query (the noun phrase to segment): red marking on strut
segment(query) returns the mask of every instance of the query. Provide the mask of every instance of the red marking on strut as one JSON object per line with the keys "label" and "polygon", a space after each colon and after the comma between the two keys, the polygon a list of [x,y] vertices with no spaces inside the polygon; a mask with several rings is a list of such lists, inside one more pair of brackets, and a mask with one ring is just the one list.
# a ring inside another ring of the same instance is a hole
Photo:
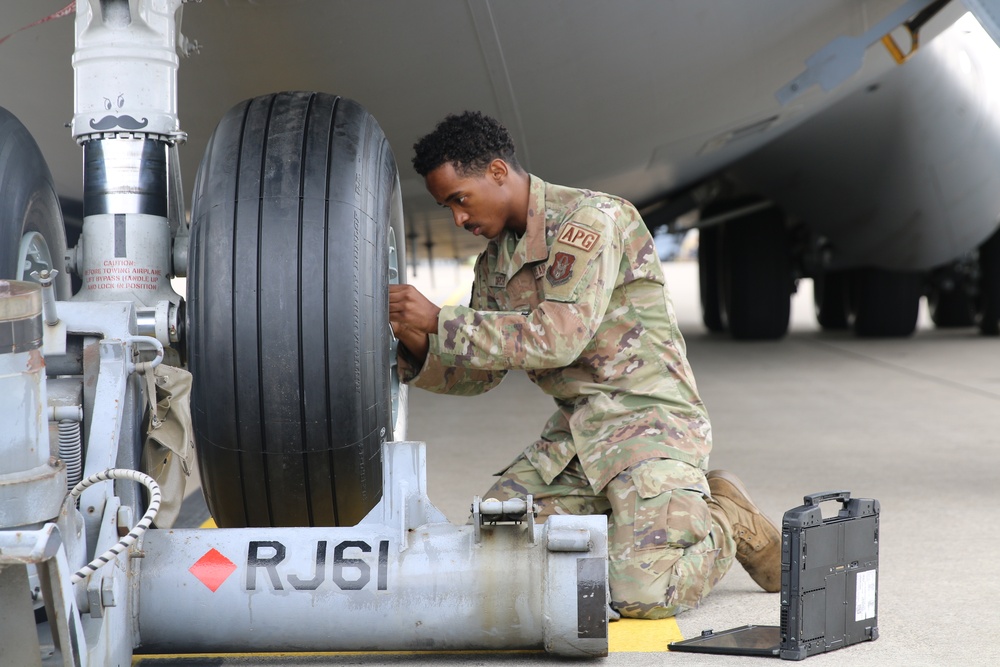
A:
{"label": "red marking on strut", "polygon": [[189,568],[189,571],[214,593],[237,567],[235,564],[215,549],[212,548]]}

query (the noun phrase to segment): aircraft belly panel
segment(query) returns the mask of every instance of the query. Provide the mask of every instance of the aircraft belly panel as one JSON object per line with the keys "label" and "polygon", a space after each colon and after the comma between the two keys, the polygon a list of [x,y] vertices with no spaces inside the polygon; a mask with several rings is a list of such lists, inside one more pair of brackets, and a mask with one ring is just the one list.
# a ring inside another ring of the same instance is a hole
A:
{"label": "aircraft belly panel", "polygon": [[730,173],[745,187],[769,197],[831,245],[833,269],[867,265],[893,269],[927,269],[971,250],[991,234],[1000,219],[1000,175],[993,166],[1000,147],[1000,94],[986,82],[1000,65],[1000,51],[981,33],[980,43],[972,43],[961,21],[904,66],[889,73],[737,164]]}
{"label": "aircraft belly panel", "polygon": [[[359,99],[381,123],[400,163],[406,217],[419,219],[459,257],[479,251],[478,239],[454,236],[451,220],[425,195],[422,180],[407,167],[413,143],[447,113],[476,108],[500,118],[512,131],[526,166],[548,180],[613,192],[641,204],[682,190],[786,133],[874,77],[898,68],[880,44],[868,49],[863,71],[829,93],[815,87],[782,108],[774,94],[803,71],[807,59],[841,36],[859,36],[904,4],[904,0],[834,0],[806,3],[790,0],[650,3],[646,1],[555,0],[541,4],[530,0],[429,0],[404,4],[391,0],[304,0],[293,3],[268,0],[185,5],[183,34],[203,45],[199,52],[181,60],[178,78],[178,119],[189,140],[179,151],[182,171],[192,175],[216,120],[236,101],[279,90],[321,90]],[[7,83],[4,105],[25,121],[47,157],[61,198],[81,198],[77,148],[62,127],[72,107],[72,22],[55,19],[17,33],[1,45],[0,79]],[[0,8],[0,24],[15,30],[41,18],[45,12],[29,2]],[[952,2],[920,32],[924,48],[965,9]],[[957,173],[948,168],[934,177],[945,182]]]}

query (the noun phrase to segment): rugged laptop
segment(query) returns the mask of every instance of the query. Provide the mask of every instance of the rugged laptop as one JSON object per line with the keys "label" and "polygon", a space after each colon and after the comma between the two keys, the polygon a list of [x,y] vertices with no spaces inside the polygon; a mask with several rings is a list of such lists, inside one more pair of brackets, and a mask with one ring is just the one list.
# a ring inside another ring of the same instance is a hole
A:
{"label": "rugged laptop", "polygon": [[[871,499],[851,499],[848,491],[836,491],[805,496],[803,505],[787,511],[782,519],[782,573],[780,626],[744,626],[716,633],[708,629],[697,637],[669,644],[670,651],[766,656],[795,660],[877,638],[877,591],[879,520],[879,501]],[[823,519],[819,505],[828,500],[842,503],[838,515]]]}

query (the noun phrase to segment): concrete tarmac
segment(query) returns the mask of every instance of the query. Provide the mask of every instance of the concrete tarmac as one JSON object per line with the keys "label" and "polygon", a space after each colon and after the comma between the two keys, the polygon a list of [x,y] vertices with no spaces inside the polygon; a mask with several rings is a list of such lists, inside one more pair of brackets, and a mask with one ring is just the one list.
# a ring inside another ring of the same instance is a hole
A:
{"label": "concrete tarmac", "polygon": [[[846,489],[855,497],[877,498],[881,504],[878,640],[809,658],[814,666],[901,665],[995,665],[1000,663],[1000,577],[993,559],[1000,551],[1000,421],[1000,339],[980,337],[974,329],[935,330],[924,312],[917,334],[904,340],[859,340],[848,333],[821,333],[812,314],[811,282],[803,281],[793,301],[792,331],[782,341],[746,343],[707,333],[700,321],[696,262],[678,262],[664,265],[697,382],[712,418],[715,446],[710,465],[738,473],[762,510],[779,522],[784,511],[801,504],[806,493]],[[554,406],[522,373],[512,372],[497,389],[475,398],[438,396],[419,390],[410,391],[408,439],[427,442],[429,497],[455,523],[465,523],[472,496],[484,493],[498,472],[535,438]],[[700,608],[680,615],[676,621],[685,638],[709,628],[718,631],[747,624],[778,625],[780,596],[760,591],[739,565],[735,566]],[[282,660],[279,664],[517,665],[564,662],[542,654],[500,654],[440,655],[348,655]],[[596,664],[634,667],[666,664],[719,666],[764,664],[765,658],[657,652],[616,652]],[[464,270],[440,277],[434,294],[468,294]],[[226,664],[261,664],[250,658]]]}

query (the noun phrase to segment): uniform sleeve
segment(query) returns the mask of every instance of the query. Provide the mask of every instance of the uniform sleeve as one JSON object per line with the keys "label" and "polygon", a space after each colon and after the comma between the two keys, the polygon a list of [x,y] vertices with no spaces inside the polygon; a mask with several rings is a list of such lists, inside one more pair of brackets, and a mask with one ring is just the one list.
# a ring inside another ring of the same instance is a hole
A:
{"label": "uniform sleeve", "polygon": [[578,209],[559,229],[546,262],[544,277],[545,299],[531,313],[483,311],[461,306],[444,307],[440,313],[437,336],[431,335],[431,353],[446,366],[489,371],[512,369],[526,370],[564,367],[576,360],[593,337],[604,317],[618,274],[622,251],[610,214],[591,206]]}
{"label": "uniform sleeve", "polygon": [[[431,333],[429,351],[422,367],[418,366],[415,361],[401,345],[397,356],[400,381],[435,393],[470,396],[481,394],[498,385],[505,375],[505,370],[492,370],[467,367],[458,367],[445,363],[441,356],[435,353],[437,335]],[[468,311],[475,312],[489,309],[491,304],[485,287],[487,271],[484,252],[477,261]]]}

